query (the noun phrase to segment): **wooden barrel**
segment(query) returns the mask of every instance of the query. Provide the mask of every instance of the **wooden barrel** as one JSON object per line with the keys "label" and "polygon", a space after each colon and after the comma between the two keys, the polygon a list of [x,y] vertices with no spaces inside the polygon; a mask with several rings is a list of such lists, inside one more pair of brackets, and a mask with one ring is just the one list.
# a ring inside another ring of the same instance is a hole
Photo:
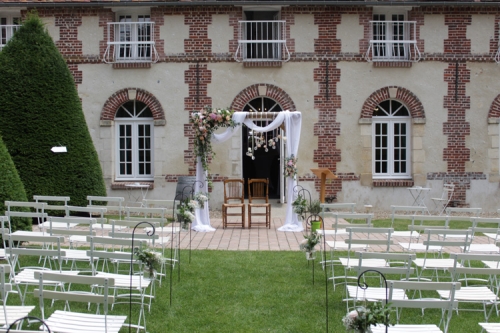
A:
{"label": "wooden barrel", "polygon": [[194,185],[196,180],[196,176],[179,176],[176,188],[175,200],[183,200],[187,198],[192,196],[194,189]]}

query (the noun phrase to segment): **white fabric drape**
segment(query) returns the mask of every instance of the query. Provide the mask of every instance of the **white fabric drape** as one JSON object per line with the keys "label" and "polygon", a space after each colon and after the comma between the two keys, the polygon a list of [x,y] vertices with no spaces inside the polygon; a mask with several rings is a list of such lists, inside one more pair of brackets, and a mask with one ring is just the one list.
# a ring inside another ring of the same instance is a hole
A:
{"label": "white fabric drape", "polygon": [[[210,225],[209,210],[209,203],[208,201],[204,203],[204,208],[199,208],[195,209],[195,221],[192,222],[191,228],[196,231],[205,232],[209,232],[217,230]],[[203,188],[198,187],[200,186],[195,186],[195,193],[202,192],[208,193],[208,184],[206,180],[207,172],[203,168],[201,160],[201,157],[197,157],[196,178],[197,184],[203,184]]]}
{"label": "white fabric drape", "polygon": [[[301,114],[298,112],[287,112],[285,115],[285,128],[287,140],[286,145],[286,156],[289,157],[293,154],[296,158],[300,141],[301,127]],[[298,219],[297,214],[293,213],[292,203],[294,200],[294,189],[297,184],[297,180],[292,177],[287,177],[286,192],[287,190],[287,205],[286,209],[285,224],[277,230],[281,231],[288,231],[299,232],[304,230],[302,224]]]}
{"label": "white fabric drape", "polygon": [[[268,132],[278,128],[284,121],[286,132],[287,141],[286,148],[286,157],[292,154],[297,155],[300,138],[301,124],[301,112],[294,112],[284,111],[277,114],[276,118],[269,124],[264,127],[260,127],[254,124],[252,118],[247,118],[248,112],[235,112],[232,118],[234,122],[240,124],[233,128],[229,127],[222,133],[212,135],[211,143],[221,143],[231,138],[237,132],[243,123],[250,129],[260,132]],[[285,220],[285,224],[277,230],[284,231],[294,231],[298,232],[303,230],[302,224],[298,221],[297,216],[293,211],[291,204],[293,201],[293,189],[297,182],[294,178],[287,177],[287,204]],[[207,201],[203,209],[196,209],[195,213],[196,219],[192,224],[192,229],[198,231],[207,232],[216,230],[210,225],[209,210],[209,206]],[[202,189],[196,187],[195,193],[201,191],[208,192],[208,183],[206,182],[207,172],[202,168],[201,157],[197,157],[196,180],[204,184]]]}

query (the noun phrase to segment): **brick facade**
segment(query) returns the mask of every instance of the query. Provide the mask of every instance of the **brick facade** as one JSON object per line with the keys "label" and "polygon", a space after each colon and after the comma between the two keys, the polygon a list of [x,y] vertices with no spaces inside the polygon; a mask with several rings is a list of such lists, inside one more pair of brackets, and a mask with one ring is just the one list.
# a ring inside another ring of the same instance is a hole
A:
{"label": "brick facade", "polygon": [[[440,104],[447,111],[446,120],[442,125],[442,132],[447,141],[441,157],[447,169],[426,171],[427,181],[439,180],[455,183],[455,199],[459,205],[466,205],[467,199],[466,192],[473,180],[483,180],[487,178],[484,172],[469,172],[466,167],[471,155],[467,140],[471,137],[471,123],[467,121],[471,108],[471,99],[467,91],[467,85],[471,79],[470,63],[493,63],[492,55],[498,50],[500,15],[499,6],[415,6],[408,12],[407,19],[416,22],[416,44],[422,55],[421,63],[436,62],[447,65],[442,74],[442,80],[447,86],[447,92]],[[311,129],[319,144],[314,149],[313,162],[319,167],[324,167],[339,175],[339,179],[327,185],[327,196],[333,196],[342,191],[342,181],[360,182],[359,171],[339,172],[337,166],[344,154],[349,154],[348,147],[339,147],[337,140],[343,128],[337,117],[343,100],[350,97],[338,93],[338,84],[351,73],[341,71],[340,62],[366,63],[364,56],[369,46],[373,8],[361,6],[298,6],[290,5],[281,7],[281,19],[286,21],[285,37],[291,56],[290,63],[312,62],[316,66],[310,75],[319,87],[317,92],[313,97],[317,120]],[[189,113],[211,104],[215,96],[209,96],[208,89],[215,74],[209,68],[210,63],[234,63],[233,55],[238,46],[238,21],[244,19],[241,7],[225,5],[190,5],[175,6],[160,3],[150,9],[151,20],[155,23],[154,38],[160,58],[159,63],[183,63],[188,65],[183,78],[189,94],[184,97],[184,110],[180,116],[185,119],[183,134],[188,142],[188,148],[183,151],[184,162],[188,167],[188,174],[195,174],[195,160],[192,150],[193,144]],[[116,21],[116,15],[111,8],[82,4],[81,7],[37,7],[38,15],[43,18],[53,18],[60,35],[56,45],[66,60],[77,85],[81,85],[85,78],[80,64],[102,64],[108,39],[108,23]],[[365,101],[360,111],[360,119],[371,118],[374,107],[384,100],[391,98],[390,89],[396,89],[396,96],[391,96],[407,105],[413,119],[429,119],[423,106],[426,96],[419,96],[400,84],[388,85],[384,84],[384,88],[374,87],[372,94]],[[286,110],[298,110],[291,94],[278,83],[274,84],[262,79],[242,89],[232,101],[231,108],[241,110],[246,103],[259,96],[259,86],[266,86],[266,96],[275,100]],[[129,100],[127,91],[134,88],[137,92],[137,100],[144,102],[151,108],[155,120],[165,120],[165,113],[159,99],[141,87],[135,87],[120,90],[111,94],[102,109],[100,120],[107,121],[113,120],[118,106]],[[480,14],[494,15],[494,27],[489,44],[489,54],[471,54],[471,44],[467,32],[472,23],[472,16]],[[290,31],[297,14],[312,14],[318,34],[314,41],[314,51],[296,53],[296,42]],[[182,15],[190,36],[184,40],[183,53],[171,54],[160,35],[160,29],[168,18],[175,15]],[[444,15],[444,24],[449,34],[443,41],[443,53],[428,53],[421,32],[426,15]],[[343,14],[357,14],[363,31],[359,39],[359,52],[343,53],[341,41],[338,37],[338,30]],[[99,55],[84,54],[82,42],[78,37],[78,30],[82,25],[82,17],[96,16],[103,34],[99,39]],[[228,14],[232,39],[228,40],[228,53],[213,54],[212,40],[208,33],[215,14]],[[417,66],[409,62],[380,62],[371,64],[373,68],[390,67],[386,70],[411,71]],[[288,67],[281,62],[241,63],[248,71],[259,70],[252,67],[266,67],[286,71]],[[153,72],[155,64],[114,64],[112,68],[126,71],[146,67]],[[500,93],[491,102],[488,118],[500,118]],[[372,182],[374,187],[388,187],[409,186],[407,181],[391,181],[382,180]],[[299,175],[301,181],[315,181],[315,188],[319,191],[319,180],[309,175]],[[178,173],[164,175],[167,182],[177,181]],[[222,180],[225,175],[214,175],[216,180]],[[380,74],[385,68],[378,68]],[[30,6],[25,1],[22,6]]]}
{"label": "brick facade", "polygon": [[104,105],[101,114],[100,120],[106,120],[111,121],[115,119],[116,112],[121,105],[130,100],[129,94],[129,90],[136,90],[136,100],[145,103],[150,109],[153,115],[154,120],[165,120],[165,114],[163,108],[160,103],[155,96],[148,92],[138,88],[126,88],[116,92],[111,96],[108,99]]}
{"label": "brick facade", "polygon": [[[365,102],[362,108],[360,118],[372,118],[373,110],[382,102],[389,99],[393,98],[400,101],[405,104],[409,111],[412,118],[425,118],[425,113],[421,101],[413,93],[403,87],[393,86],[382,88],[374,92]],[[390,89],[395,90],[396,94],[393,96],[391,96]]]}

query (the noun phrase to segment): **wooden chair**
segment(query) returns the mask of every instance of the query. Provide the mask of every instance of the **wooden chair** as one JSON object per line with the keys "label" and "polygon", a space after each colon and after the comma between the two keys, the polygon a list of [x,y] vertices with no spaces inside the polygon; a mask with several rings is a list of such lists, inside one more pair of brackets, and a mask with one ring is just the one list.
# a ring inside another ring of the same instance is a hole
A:
{"label": "wooden chair", "polygon": [[[224,201],[222,205],[222,221],[224,230],[229,225],[241,225],[244,230],[245,226],[245,218],[244,187],[244,179],[224,179]],[[237,221],[229,221],[228,218],[232,216],[241,216],[241,222]]]}
{"label": "wooden chair", "polygon": [[[248,227],[251,228],[252,226],[252,216],[265,216],[265,222],[259,221],[254,221],[253,224],[265,224],[266,227],[270,228],[271,222],[271,204],[270,206],[268,195],[269,179],[248,179]],[[254,202],[258,200],[258,203]]]}

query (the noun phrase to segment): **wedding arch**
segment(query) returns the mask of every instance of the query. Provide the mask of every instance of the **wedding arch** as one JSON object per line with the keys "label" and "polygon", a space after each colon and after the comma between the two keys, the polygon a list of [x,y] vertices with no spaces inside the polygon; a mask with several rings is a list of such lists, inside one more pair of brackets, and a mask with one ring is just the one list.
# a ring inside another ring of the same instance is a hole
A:
{"label": "wedding arch", "polygon": [[[229,117],[226,109],[219,113],[213,112],[212,117],[221,115],[219,121],[230,120],[230,124],[223,133],[215,134],[200,124],[201,133],[209,134],[208,142],[221,143],[229,139],[238,131],[242,124],[246,125],[249,129],[260,132],[269,132],[279,127],[284,123],[287,138],[286,151],[286,157],[297,156],[300,138],[302,116],[300,112],[280,111],[282,112],[266,112],[275,116],[271,123],[264,127],[257,126],[254,122],[255,118],[251,116],[256,112],[236,112],[232,113],[231,120],[224,117]],[[285,221],[284,225],[277,230],[282,231],[287,231],[298,232],[303,231],[303,227],[297,216],[293,211],[291,203],[294,201],[294,194],[293,190],[297,184],[296,176],[291,175],[287,177],[286,189],[287,203]],[[195,219],[192,224],[192,229],[196,231],[209,232],[216,230],[210,224],[209,209],[209,205],[205,203],[204,208],[199,208],[195,210]],[[204,157],[197,153],[196,180],[204,186],[196,189],[196,192],[208,192],[207,173],[207,166],[206,161],[201,161]],[[201,142],[207,141],[206,136],[200,135],[196,140],[201,138]],[[200,114],[194,114],[197,119],[201,120]]]}

